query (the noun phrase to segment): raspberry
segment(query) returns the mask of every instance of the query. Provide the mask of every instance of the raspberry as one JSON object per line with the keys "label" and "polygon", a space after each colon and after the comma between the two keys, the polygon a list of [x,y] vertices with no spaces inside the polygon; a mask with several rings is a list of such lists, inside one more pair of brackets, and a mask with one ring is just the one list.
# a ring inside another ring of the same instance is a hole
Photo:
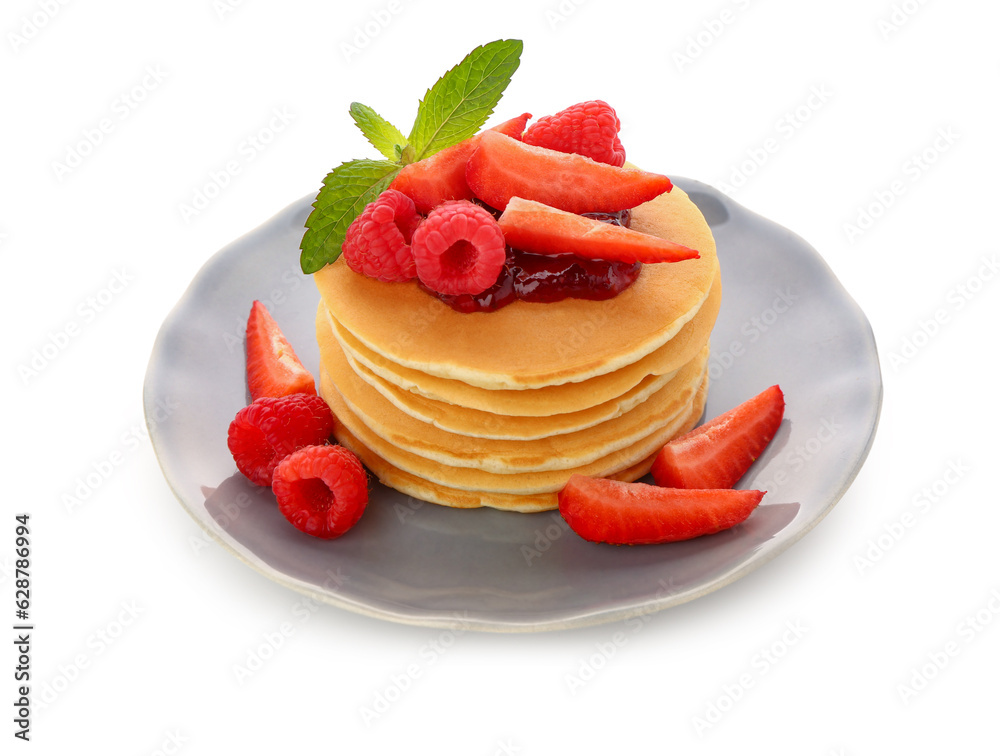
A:
{"label": "raspberry", "polygon": [[384,281],[394,282],[412,280],[416,275],[410,244],[413,232],[421,220],[412,200],[400,192],[391,189],[385,191],[374,201],[367,206],[348,228],[341,250],[346,262],[351,269],[361,274]]}
{"label": "raspberry", "polygon": [[625,163],[625,152],[618,135],[620,122],[613,108],[604,101],[595,100],[576,104],[553,115],[543,117],[527,129],[522,138],[524,143],[563,152],[575,153],[589,157],[596,161],[620,167]]}
{"label": "raspberry", "polygon": [[315,445],[302,448],[282,460],[274,471],[273,488],[281,513],[299,530],[313,536],[330,539],[341,536],[355,524],[364,512],[368,501],[367,476],[358,458],[344,447],[332,445]]}
{"label": "raspberry", "polygon": [[489,288],[497,281],[504,265],[506,250],[503,234],[492,214],[484,208],[466,200],[444,202],[434,209],[412,235],[412,249],[418,278],[422,284],[436,292],[447,295],[478,294]]}
{"label": "raspberry", "polygon": [[262,397],[240,410],[230,425],[228,435],[228,445],[240,472],[257,485],[270,487],[274,469],[282,459],[301,447],[324,443],[334,431],[334,417],[328,405],[320,396],[297,393],[278,398]]}

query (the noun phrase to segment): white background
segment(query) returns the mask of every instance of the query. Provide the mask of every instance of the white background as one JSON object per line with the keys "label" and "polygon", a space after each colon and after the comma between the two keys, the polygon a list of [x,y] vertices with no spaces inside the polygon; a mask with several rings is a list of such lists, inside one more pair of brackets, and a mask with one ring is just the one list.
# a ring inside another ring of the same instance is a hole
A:
{"label": "white background", "polygon": [[[743,752],[836,754],[996,752],[996,671],[1000,663],[996,402],[998,87],[1000,8],[989,2],[730,0],[700,3],[589,0],[484,4],[444,0],[95,2],[7,0],[1,13],[0,258],[3,262],[3,455],[6,485],[0,534],[3,625],[13,624],[14,513],[30,512],[33,538],[33,690],[55,692],[32,712],[31,744],[14,741],[15,659],[10,641],[1,642],[4,753],[409,753],[417,747],[458,754]],[[346,114],[351,101],[360,99],[407,131],[422,92],[475,45],[507,36],[525,40],[523,59],[497,115],[546,114],[583,99],[606,98],[620,113],[629,159],[651,169],[729,187],[735,200],[797,232],[819,250],[874,325],[886,392],[878,435],[862,474],[829,516],[787,553],[724,590],[655,616],[638,630],[623,624],[536,635],[461,634],[381,622],[327,606],[301,620],[300,597],[260,576],[214,544],[197,550],[200,530],[170,494],[142,428],[141,387],[153,339],[163,319],[210,254],[317,187],[327,171],[345,159],[374,155]],[[114,451],[121,462],[80,506],[67,506],[66,496]],[[203,210],[186,218],[181,209],[232,159],[239,169]],[[235,671],[282,629],[293,629],[260,670],[241,681]],[[386,694],[395,700],[374,720],[363,713]],[[37,350],[53,355],[34,375],[25,371]],[[405,691],[393,682],[414,664],[419,672]],[[568,683],[589,665],[597,670],[582,689]],[[244,141],[255,134],[269,143],[248,153]]]}

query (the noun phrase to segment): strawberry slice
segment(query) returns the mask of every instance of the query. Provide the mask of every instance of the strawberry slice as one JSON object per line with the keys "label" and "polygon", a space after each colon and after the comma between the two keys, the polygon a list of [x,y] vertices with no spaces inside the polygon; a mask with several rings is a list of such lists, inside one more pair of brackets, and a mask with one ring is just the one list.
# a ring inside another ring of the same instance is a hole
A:
{"label": "strawberry slice", "polygon": [[632,208],[672,189],[672,183],[666,176],[597,162],[587,157],[529,145],[495,132],[485,132],[468,161],[465,178],[474,195],[491,206],[503,210],[513,196],[534,200],[572,213],[611,212]]}
{"label": "strawberry slice", "polygon": [[520,141],[525,130],[527,122],[531,117],[531,113],[524,113],[487,130],[498,132],[514,139]]}
{"label": "strawberry slice", "polygon": [[656,263],[680,261],[699,257],[697,251],[658,237],[554,208],[539,202],[512,196],[498,222],[507,244],[514,248],[545,255],[571,254],[583,258],[628,262]]}
{"label": "strawberry slice", "polygon": [[262,397],[280,397],[295,393],[316,394],[314,378],[297,357],[293,349],[264,305],[254,300],[247,325],[246,342],[246,368],[248,385],[252,401]]}
{"label": "strawberry slice", "polygon": [[[409,196],[414,202],[418,212],[425,215],[445,201],[462,199],[473,200],[473,195],[465,179],[466,164],[479,143],[482,132],[453,146],[440,151],[425,159],[406,165],[397,175],[389,187]],[[532,114],[525,113],[489,129],[519,140]]]}
{"label": "strawberry slice", "polygon": [[656,457],[652,467],[653,478],[659,486],[696,489],[703,488],[713,489],[730,488],[738,482],[772,439],[781,423],[785,405],[783,393],[778,385],[774,385],[747,401],[667,444]]}
{"label": "strawberry slice", "polygon": [[559,511],[572,530],[588,541],[624,545],[653,544],[685,540],[725,530],[746,520],[762,499],[764,491],[724,489],[681,489],[573,475],[558,495]]}

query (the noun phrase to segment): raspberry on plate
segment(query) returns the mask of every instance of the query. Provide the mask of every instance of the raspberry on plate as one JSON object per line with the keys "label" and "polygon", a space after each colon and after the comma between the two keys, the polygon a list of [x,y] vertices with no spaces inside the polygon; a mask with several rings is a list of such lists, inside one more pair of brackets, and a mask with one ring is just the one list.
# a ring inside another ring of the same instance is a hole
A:
{"label": "raspberry on plate", "polygon": [[342,247],[342,253],[347,264],[355,272],[387,282],[411,281],[416,274],[410,246],[412,234],[421,220],[411,199],[399,191],[388,189],[380,194],[376,200],[368,204],[348,228]]}
{"label": "raspberry on plate", "polygon": [[444,202],[432,211],[412,235],[412,250],[418,279],[422,284],[436,292],[446,295],[479,294],[493,285],[501,273],[506,257],[506,247],[503,234],[493,215],[481,206],[465,200]]}
{"label": "raspberry on plate", "polygon": [[271,486],[274,469],[283,458],[302,447],[326,442],[334,431],[334,417],[325,400],[321,396],[298,393],[276,398],[261,397],[239,411],[230,425],[228,433],[228,445],[239,471],[258,486]]}
{"label": "raspberry on plate", "polygon": [[368,500],[368,483],[366,474],[358,458],[344,447],[333,445],[315,445],[302,448],[282,460],[275,469],[272,487],[277,499],[280,512],[299,530],[313,536],[329,539],[338,537],[354,526],[365,510]]}
{"label": "raspberry on plate", "polygon": [[594,100],[579,103],[550,116],[542,117],[525,131],[522,139],[524,143],[563,152],[575,153],[589,157],[596,161],[620,167],[625,163],[625,152],[619,137],[620,121],[614,109],[604,101]]}

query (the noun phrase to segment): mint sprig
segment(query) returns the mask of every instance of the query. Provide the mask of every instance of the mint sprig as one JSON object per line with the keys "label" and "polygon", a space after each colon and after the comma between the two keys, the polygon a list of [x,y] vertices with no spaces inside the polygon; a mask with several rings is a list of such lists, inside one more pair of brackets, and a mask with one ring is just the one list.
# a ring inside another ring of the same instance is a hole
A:
{"label": "mint sprig", "polygon": [[399,161],[403,147],[407,144],[407,140],[400,131],[371,108],[355,101],[350,107],[350,114],[359,128],[371,144],[386,158],[393,161]]}
{"label": "mint sprig", "polygon": [[362,159],[343,163],[328,174],[313,204],[313,209],[306,222],[307,230],[302,239],[300,262],[303,272],[310,275],[338,258],[347,229],[368,203],[374,201],[389,185],[403,166],[394,162]]}
{"label": "mint sprig", "polygon": [[523,45],[520,40],[499,40],[476,48],[457,65],[444,74],[419,103],[416,119],[408,139],[394,126],[368,106],[355,102],[350,107],[350,115],[369,142],[387,159],[383,160],[360,159],[343,163],[327,175],[313,205],[301,243],[300,263],[304,273],[312,274],[338,258],[349,226],[365,207],[387,188],[405,165],[429,157],[470,137],[479,131],[494,110],[518,65]]}
{"label": "mint sprig", "polygon": [[445,74],[426,94],[421,103],[409,139],[414,151],[414,160],[420,160],[474,135],[491,115],[518,66],[523,44],[520,40],[504,40],[476,48],[460,63]]}

